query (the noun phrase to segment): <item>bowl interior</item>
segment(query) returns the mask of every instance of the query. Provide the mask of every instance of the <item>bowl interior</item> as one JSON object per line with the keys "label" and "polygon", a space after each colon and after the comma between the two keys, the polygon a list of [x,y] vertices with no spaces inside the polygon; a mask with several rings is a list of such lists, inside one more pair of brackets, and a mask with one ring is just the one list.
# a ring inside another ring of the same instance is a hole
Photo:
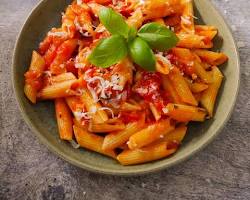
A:
{"label": "bowl interior", "polygon": [[[44,0],[34,9],[25,24],[19,36],[16,46],[13,61],[13,81],[15,93],[23,116],[33,131],[43,143],[47,145],[49,149],[56,153],[64,159],[82,168],[93,171],[107,174],[126,175],[133,175],[151,172],[171,166],[189,157],[206,145],[214,138],[225,124],[229,117],[233,108],[237,94],[239,85],[239,60],[236,46],[230,31],[222,18],[210,3],[212,2],[205,0],[195,0],[195,14],[199,19],[199,23],[204,23],[216,26],[220,31],[215,43],[215,50],[220,50],[226,53],[230,58],[228,63],[220,67],[225,77],[217,102],[216,111],[214,118],[204,123],[193,123],[190,127],[187,136],[178,152],[171,157],[158,161],[146,164],[134,166],[124,167],[115,161],[98,154],[82,149],[73,149],[70,144],[60,140],[58,136],[58,131],[56,125],[54,107],[53,102],[42,102],[34,106],[24,97],[23,90],[24,80],[23,75],[28,68],[30,61],[32,49],[37,49],[39,43],[51,28],[60,25],[61,13],[71,1],[69,0]],[[224,37],[224,42],[221,41]]]}

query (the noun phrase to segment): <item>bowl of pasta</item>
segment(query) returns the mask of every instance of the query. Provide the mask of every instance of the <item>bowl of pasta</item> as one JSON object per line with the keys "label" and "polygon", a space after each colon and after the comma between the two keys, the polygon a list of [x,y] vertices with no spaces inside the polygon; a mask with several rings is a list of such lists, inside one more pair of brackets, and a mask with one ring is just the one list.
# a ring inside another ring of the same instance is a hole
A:
{"label": "bowl of pasta", "polygon": [[43,0],[35,8],[26,21],[17,40],[13,60],[13,85],[20,109],[25,120],[42,143],[63,159],[81,168],[95,172],[117,175],[138,175],[157,171],[174,165],[190,157],[211,142],[223,127],[231,115],[238,94],[240,69],[238,52],[230,30],[223,19],[209,1],[203,0],[97,0],[55,0],[51,1]]}

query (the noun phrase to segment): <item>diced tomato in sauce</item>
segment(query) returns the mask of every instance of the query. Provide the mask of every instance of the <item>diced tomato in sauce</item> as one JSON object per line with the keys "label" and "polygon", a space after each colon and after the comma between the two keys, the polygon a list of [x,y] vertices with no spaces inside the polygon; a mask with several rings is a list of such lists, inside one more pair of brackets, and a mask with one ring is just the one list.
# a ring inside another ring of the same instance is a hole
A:
{"label": "diced tomato in sauce", "polygon": [[134,92],[138,94],[144,99],[146,103],[153,103],[160,112],[162,111],[162,107],[163,109],[170,101],[169,95],[166,91],[161,88],[162,82],[161,75],[157,72],[153,73],[149,72],[143,72],[141,77],[143,78],[137,83],[133,89]]}
{"label": "diced tomato in sauce", "polygon": [[149,102],[154,102],[158,97],[159,99],[160,95],[161,77],[159,73],[155,72],[157,73],[147,72],[146,71],[142,73],[142,79],[138,82],[137,83],[134,88],[134,92],[138,94],[145,100]]}

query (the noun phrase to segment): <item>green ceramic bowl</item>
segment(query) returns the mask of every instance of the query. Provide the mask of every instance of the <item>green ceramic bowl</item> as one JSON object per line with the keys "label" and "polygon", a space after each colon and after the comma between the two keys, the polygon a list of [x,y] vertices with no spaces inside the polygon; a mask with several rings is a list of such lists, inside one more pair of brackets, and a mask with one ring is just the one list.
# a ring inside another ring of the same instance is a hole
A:
{"label": "green ceramic bowl", "polygon": [[232,113],[238,92],[240,71],[239,57],[235,43],[231,33],[228,27],[223,19],[213,6],[209,0],[195,0],[195,7],[196,11],[195,15],[199,18],[200,22],[216,26],[219,30],[219,35],[216,40],[215,45],[215,50],[219,49],[226,53],[230,58],[228,63],[221,67],[225,77],[218,99],[214,118],[204,123],[191,125],[188,133],[181,147],[176,154],[168,158],[150,163],[134,166],[123,167],[116,161],[95,153],[82,149],[73,149],[71,145],[59,139],[58,132],[55,119],[55,115],[53,103],[49,102],[44,102],[40,103],[35,106],[31,104],[25,97],[23,92],[24,80],[23,75],[28,68],[30,62],[32,49],[37,49],[39,43],[51,28],[60,24],[61,13],[71,1],[69,0],[43,0],[32,12],[25,23],[21,31],[16,44],[13,60],[13,68],[12,75],[14,88],[17,100],[22,114],[25,120],[39,140],[43,143],[53,152],[65,160],[77,166],[90,171],[106,174],[119,175],[137,175],[149,173],[164,169],[177,164],[187,159],[203,148],[214,139],[225,125]]}

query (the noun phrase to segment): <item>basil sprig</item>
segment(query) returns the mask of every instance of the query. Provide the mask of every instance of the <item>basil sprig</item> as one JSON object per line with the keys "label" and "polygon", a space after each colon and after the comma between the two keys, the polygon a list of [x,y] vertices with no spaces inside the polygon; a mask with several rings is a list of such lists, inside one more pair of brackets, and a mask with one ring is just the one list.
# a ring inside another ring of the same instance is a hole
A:
{"label": "basil sprig", "polygon": [[143,25],[138,32],[136,28],[128,26],[122,15],[121,15],[110,8],[102,8],[99,13],[99,17],[100,21],[112,35],[110,38],[102,39],[94,49],[88,58],[89,62],[94,65],[99,67],[106,68],[112,65],[117,63],[125,57],[129,55],[134,62],[146,70],[151,71],[155,71],[156,59],[152,49],[154,50],[165,51],[173,47],[178,43],[178,39],[174,32],[173,32],[166,27],[157,23],[150,23]]}
{"label": "basil sprig", "polygon": [[101,68],[106,68],[114,64],[115,64],[127,56],[128,51],[127,46],[126,40],[121,36],[119,35],[114,35],[106,39],[101,40],[96,47],[92,52],[89,57],[88,59],[93,65],[103,67]]}
{"label": "basil sprig", "polygon": [[155,71],[155,67],[156,63],[155,57],[153,52],[145,41],[139,37],[137,37],[130,43],[129,44],[129,50],[130,56],[135,63],[148,70],[149,71]]}
{"label": "basil sprig", "polygon": [[168,29],[167,27],[155,22],[146,24],[143,26],[141,28],[138,32],[138,36],[144,40],[149,44],[151,48],[156,49],[154,50],[164,51],[168,50],[176,45],[179,39],[178,38],[175,34],[175,33]]}
{"label": "basil sprig", "polygon": [[121,14],[117,13],[113,10],[110,8],[106,8],[106,7],[102,9],[101,9],[99,13],[99,17],[100,21],[106,28],[111,34],[117,34],[122,36],[126,38],[128,37],[129,27]]}

